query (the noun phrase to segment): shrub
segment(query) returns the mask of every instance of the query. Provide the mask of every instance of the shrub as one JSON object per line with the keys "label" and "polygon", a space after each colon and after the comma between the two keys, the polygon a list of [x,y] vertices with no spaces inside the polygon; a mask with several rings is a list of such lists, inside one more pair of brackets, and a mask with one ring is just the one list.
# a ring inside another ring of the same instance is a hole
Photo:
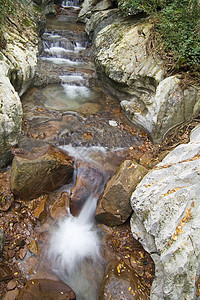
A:
{"label": "shrub", "polygon": [[165,8],[160,14],[160,22],[157,24],[156,29],[160,34],[160,40],[163,44],[165,51],[173,51],[176,68],[200,67],[200,32],[199,28],[200,24],[200,8],[198,4],[198,0],[188,1],[190,0],[176,0],[171,3],[165,7]]}
{"label": "shrub", "polygon": [[6,16],[10,14],[13,14],[14,12],[14,8],[13,1],[11,0],[0,0],[0,27],[1,28],[4,23],[5,19]]}
{"label": "shrub", "polygon": [[119,0],[119,9],[123,14],[128,15],[134,14],[142,11],[148,14],[156,14],[157,24],[155,27],[155,31],[159,34],[159,38],[156,40],[160,43],[157,49],[161,48],[168,52],[172,52],[175,69],[187,69],[189,68],[200,69],[200,5],[198,0],[149,0]]}

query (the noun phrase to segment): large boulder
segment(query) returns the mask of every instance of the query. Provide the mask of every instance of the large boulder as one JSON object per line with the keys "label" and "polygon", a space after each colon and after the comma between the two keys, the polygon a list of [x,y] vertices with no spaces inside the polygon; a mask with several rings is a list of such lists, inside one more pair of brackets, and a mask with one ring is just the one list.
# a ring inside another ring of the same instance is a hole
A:
{"label": "large boulder", "polygon": [[4,167],[11,159],[11,148],[17,144],[19,136],[21,132],[22,112],[22,108],[20,100],[18,94],[14,89],[10,82],[9,78],[7,77],[8,73],[8,69],[4,63],[0,61],[0,80],[1,84],[0,93],[0,107],[1,105],[0,112],[0,168]]}
{"label": "large boulder", "polygon": [[131,214],[132,210],[130,203],[130,197],[137,185],[142,179],[145,174],[147,173],[147,169],[140,165],[127,159],[124,163],[122,163],[118,171],[111,179],[107,184],[103,194],[101,198],[99,199],[96,211],[95,217],[97,221],[105,224],[110,226],[114,226],[122,224],[126,221]]}
{"label": "large boulder", "polygon": [[0,169],[10,162],[11,156],[11,148],[17,144],[20,132],[21,132],[22,114],[22,109],[19,97],[25,92],[30,85],[34,76],[37,63],[39,37],[38,36],[39,30],[36,22],[41,14],[42,13],[37,11],[37,16],[35,16],[35,11],[31,11],[36,7],[29,0],[25,6],[20,1],[15,0],[15,6],[20,12],[20,14],[11,14],[6,18],[0,33],[0,83],[1,81],[0,95]]}
{"label": "large boulder", "polygon": [[90,18],[95,12],[99,11],[101,12],[110,8],[113,6],[113,2],[115,1],[108,0],[104,0],[100,1],[96,0],[85,0],[82,4],[81,9],[78,16],[78,20],[82,22],[87,23]]}
{"label": "large boulder", "polygon": [[[189,85],[186,89],[181,88],[182,79],[177,76],[172,76],[165,78],[165,70],[163,61],[155,54],[153,54],[149,51],[150,35],[153,24],[148,20],[138,22],[138,16],[128,19],[119,19],[116,14],[115,21],[106,26],[97,33],[94,40],[95,52],[95,60],[97,71],[102,78],[107,88],[119,98],[122,107],[134,124],[144,129],[150,136],[154,143],[160,143],[165,135],[178,124],[196,115],[200,107],[200,95],[197,88]],[[85,27],[91,30],[92,19],[96,16],[97,12],[92,18],[91,16]]]}
{"label": "large boulder", "polygon": [[55,190],[67,183],[72,179],[73,171],[73,159],[55,147],[49,146],[41,149],[41,151],[33,155],[31,153],[24,155],[19,154],[15,156],[12,163],[11,172],[11,189],[14,195],[23,199],[31,199],[36,198],[43,194],[46,194]]}
{"label": "large boulder", "polygon": [[164,160],[145,176],[131,196],[131,204],[134,212],[131,219],[131,227],[133,236],[141,242],[146,251],[150,253],[155,263],[155,269],[156,273],[151,292],[151,299],[155,300],[168,299],[178,300],[181,299],[199,299],[198,282],[200,266],[199,260],[200,256],[200,241],[199,237],[200,233],[200,210],[199,206],[200,184],[200,174],[199,170],[200,162],[200,125],[192,131],[189,143],[180,145],[164,158]]}

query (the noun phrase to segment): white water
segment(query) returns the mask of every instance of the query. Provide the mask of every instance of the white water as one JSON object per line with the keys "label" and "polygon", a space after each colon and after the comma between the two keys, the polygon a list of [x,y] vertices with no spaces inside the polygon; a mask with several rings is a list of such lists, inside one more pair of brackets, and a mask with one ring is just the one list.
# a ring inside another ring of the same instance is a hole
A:
{"label": "white water", "polygon": [[[69,215],[63,219],[59,221],[58,225],[52,230],[48,255],[53,272],[64,282],[72,288],[76,294],[76,300],[93,300],[97,299],[97,289],[94,285],[95,268],[95,264],[101,262],[100,249],[100,240],[97,229],[94,227],[93,218],[96,207],[96,203],[97,199],[90,197],[87,201],[79,216],[74,218],[69,211]],[[89,277],[87,273],[89,269],[93,268]]]}
{"label": "white water", "polygon": [[[87,200],[78,217],[72,216],[68,208],[68,215],[57,223],[51,230],[50,235],[51,233],[48,255],[52,270],[60,279],[71,287],[76,294],[76,300],[97,300],[99,287],[100,286],[104,270],[103,267],[103,260],[101,257],[100,249],[101,245],[100,232],[98,228],[95,224],[94,217],[97,201],[96,193],[99,189],[103,191],[104,183],[100,182],[99,186],[95,185],[92,190],[92,194]],[[92,163],[98,167],[100,166],[93,157],[94,153],[104,153],[108,150],[102,147],[88,147],[74,148],[69,145],[61,148],[78,159]]]}
{"label": "white water", "polygon": [[75,99],[79,99],[81,102],[82,98],[84,100],[82,101],[83,103],[85,99],[90,98],[92,97],[92,93],[90,89],[84,86],[80,86],[67,84],[66,83],[61,85],[63,86],[66,96],[73,100]]}
{"label": "white water", "polygon": [[66,271],[66,277],[74,273],[82,262],[87,258],[95,260],[100,257],[100,241],[96,230],[94,229],[93,218],[96,207],[96,203],[97,199],[90,197],[87,201],[84,207],[78,217],[73,217],[69,211],[69,215],[60,221],[56,227],[52,232],[50,243],[49,255],[52,264],[53,270],[58,276],[62,276]]}
{"label": "white water", "polygon": [[74,51],[77,52],[81,51],[86,49],[87,48],[80,43],[76,42],[75,44]]}
{"label": "white water", "polygon": [[60,78],[63,82],[64,83],[73,83],[71,82],[83,83],[84,81],[84,79],[82,75],[76,74],[71,74],[69,75],[63,75],[59,76]]}
{"label": "white water", "polygon": [[73,61],[69,59],[54,57],[42,57],[39,59],[44,60],[45,60],[53,63],[59,65],[63,65],[72,67],[76,67],[78,66],[83,68],[88,66],[88,64],[84,62],[78,61]]}
{"label": "white water", "polygon": [[[73,217],[68,208],[68,215],[62,219],[51,229],[48,256],[53,272],[64,282],[72,288],[76,294],[76,300],[97,300],[99,287],[103,276],[103,268],[102,259],[100,253],[100,233],[94,222],[94,217],[97,201],[96,192],[104,188],[102,182],[97,186],[93,186],[93,192],[87,200],[78,217]],[[60,96],[51,98],[56,103],[55,99],[58,98],[60,102],[66,103],[73,102],[76,106],[75,99],[82,102],[89,98],[96,98],[95,94],[85,86],[80,86],[84,80],[82,76],[74,74],[74,76],[64,75],[61,78],[63,82],[60,86],[64,91],[63,101]],[[78,67],[87,67],[87,63],[70,60],[64,57],[70,50],[66,41],[66,46],[63,46],[63,38],[61,44],[59,35],[55,35],[52,42],[47,40],[44,44],[45,50],[47,54],[54,57],[42,57],[41,59],[57,64]],[[91,156],[94,151],[106,151],[104,148],[100,149],[92,149],[81,148],[75,149],[69,146],[65,150],[75,157],[85,161],[89,161],[98,166]],[[78,0],[68,0],[62,2],[62,7],[76,7],[80,4]],[[77,41],[74,45],[74,52],[78,52],[86,48]],[[46,92],[49,100],[49,87],[42,92]],[[79,85],[72,84],[74,80],[78,81]]]}
{"label": "white water", "polygon": [[48,49],[45,49],[45,53],[46,53],[51,56],[53,56],[59,58],[63,58],[63,56],[69,53],[70,51],[71,53],[71,50],[65,49],[61,47],[51,47],[50,49],[46,48]]}
{"label": "white water", "polygon": [[62,7],[66,8],[70,7],[75,8],[80,8],[79,4],[79,0],[65,0],[63,1],[62,2]]}

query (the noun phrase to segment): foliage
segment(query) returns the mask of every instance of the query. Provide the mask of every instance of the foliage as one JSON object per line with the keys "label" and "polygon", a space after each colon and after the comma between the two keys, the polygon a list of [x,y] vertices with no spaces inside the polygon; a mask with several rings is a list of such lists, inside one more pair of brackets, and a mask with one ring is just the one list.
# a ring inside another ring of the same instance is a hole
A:
{"label": "foliage", "polygon": [[155,30],[159,35],[158,41],[159,45],[158,49],[164,49],[165,52],[171,52],[171,56],[173,57],[175,68],[182,69],[194,68],[199,69],[200,67],[200,5],[198,0],[149,0],[119,0],[119,8],[122,13],[126,15],[134,14],[142,11],[148,14],[152,14],[156,15],[157,23]]}
{"label": "foliage", "polygon": [[163,41],[163,44],[165,51],[172,51],[173,53],[177,68],[190,67],[195,67],[200,68],[200,33],[199,29],[200,23],[200,8],[198,5],[198,0],[188,1],[190,0],[176,0],[166,6],[166,7],[160,14],[160,21],[157,25],[156,29],[161,35],[160,41]]}
{"label": "foliage", "polygon": [[0,29],[4,23],[5,19],[6,16],[10,14],[13,14],[15,10],[14,9],[13,1],[11,0],[0,0]]}
{"label": "foliage", "polygon": [[150,14],[156,11],[161,8],[165,7],[168,2],[170,2],[170,0],[119,0],[118,3],[119,8],[122,13],[126,15],[129,15],[134,14],[138,12],[144,12],[148,14]]}

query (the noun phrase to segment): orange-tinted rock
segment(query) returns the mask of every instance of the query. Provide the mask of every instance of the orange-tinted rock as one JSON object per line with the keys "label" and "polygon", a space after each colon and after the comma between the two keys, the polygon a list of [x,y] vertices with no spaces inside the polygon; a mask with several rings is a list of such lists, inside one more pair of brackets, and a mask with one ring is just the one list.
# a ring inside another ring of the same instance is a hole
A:
{"label": "orange-tinted rock", "polygon": [[37,258],[33,256],[31,256],[31,257],[27,259],[26,264],[27,268],[27,272],[30,274],[32,274],[35,269],[37,268],[38,262]]}
{"label": "orange-tinted rock", "polygon": [[28,247],[29,251],[36,255],[40,254],[39,253],[39,250],[38,243],[34,240],[32,240]]}
{"label": "orange-tinted rock", "polygon": [[72,289],[63,283],[62,282],[45,279],[34,279],[36,280],[31,280],[27,282],[25,286],[21,291],[19,295],[18,300],[73,300],[77,299]]}
{"label": "orange-tinted rock", "polygon": [[98,203],[95,217],[97,221],[105,224],[110,226],[114,226],[122,224],[127,220],[131,213],[132,209],[130,203],[130,198],[132,193],[145,174],[147,173],[147,169],[137,163],[130,160],[126,160],[121,165],[118,171],[111,179],[107,184],[103,194]]}
{"label": "orange-tinted rock", "polygon": [[70,199],[69,194],[68,194],[65,192],[63,192],[59,198],[51,205],[50,210],[50,216],[55,220],[57,220],[65,216],[68,212],[67,213],[67,208],[69,208],[69,203]]}
{"label": "orange-tinted rock", "polygon": [[57,148],[52,146],[45,146],[38,152],[34,155],[30,153],[25,155],[17,155],[14,157],[11,169],[11,189],[15,196],[25,199],[31,199],[36,198],[43,194],[46,194],[57,189],[71,180],[73,172],[73,159]]}
{"label": "orange-tinted rock", "polygon": [[0,281],[11,279],[13,278],[13,274],[11,270],[6,264],[2,263],[0,263]]}
{"label": "orange-tinted rock", "polygon": [[23,248],[22,247],[19,251],[19,257],[22,261],[26,255],[27,251]]}
{"label": "orange-tinted rock", "polygon": [[107,267],[102,285],[99,299],[104,300],[110,299],[131,300],[139,300],[137,299],[145,300],[149,299],[149,292],[147,288],[146,288],[141,280],[133,270],[129,268],[126,264],[117,261],[110,263]]}
{"label": "orange-tinted rock", "polygon": [[8,252],[7,253],[9,258],[13,258],[15,255],[15,251],[13,250],[8,250]]}
{"label": "orange-tinted rock", "polygon": [[42,221],[46,218],[47,214],[47,209],[46,205],[47,197],[49,196],[46,196],[41,198],[41,202],[39,204],[35,209],[34,212],[34,216],[41,221]]}
{"label": "orange-tinted rock", "polygon": [[104,175],[102,171],[103,170],[97,169],[95,168],[86,163],[78,165],[76,182],[74,187],[72,190],[71,194],[70,209],[71,213],[75,216],[77,216],[81,210],[85,202],[90,195],[94,195],[96,196],[100,193],[102,192],[102,186],[104,183]]}
{"label": "orange-tinted rock", "polygon": [[17,300],[18,299],[19,291],[18,289],[14,289],[16,290],[9,291],[3,296],[2,300]]}
{"label": "orange-tinted rock", "polygon": [[17,282],[14,280],[10,281],[9,281],[6,288],[8,289],[6,290],[12,290],[17,286]]}

